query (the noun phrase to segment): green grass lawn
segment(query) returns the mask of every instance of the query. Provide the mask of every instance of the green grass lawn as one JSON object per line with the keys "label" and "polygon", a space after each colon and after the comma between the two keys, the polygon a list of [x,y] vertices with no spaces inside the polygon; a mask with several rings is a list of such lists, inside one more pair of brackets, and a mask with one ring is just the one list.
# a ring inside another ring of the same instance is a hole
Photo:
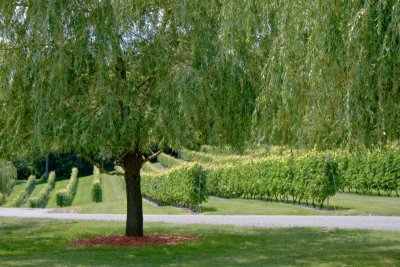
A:
{"label": "green grass lawn", "polygon": [[8,204],[12,203],[14,200],[14,199],[18,198],[21,193],[25,187],[26,183],[26,180],[17,180],[15,186],[14,184],[13,189],[11,193],[7,198],[6,202],[4,206],[6,207],[10,207],[9,206]]}
{"label": "green grass lawn", "polygon": [[25,202],[26,203],[23,203],[22,207],[27,208],[29,208],[29,199],[32,198],[36,197],[41,191],[45,185],[46,183],[45,181],[38,179],[36,179],[36,183],[35,187],[30,196]]}
{"label": "green grass lawn", "polygon": [[348,193],[338,193],[331,198],[330,205],[332,210],[327,213],[334,215],[395,215],[400,216],[400,197],[376,196],[364,195]]}
{"label": "green grass lawn", "polygon": [[282,202],[275,202],[260,200],[234,199],[225,199],[213,197],[209,197],[208,202],[201,205],[202,210],[204,214],[217,214],[232,215],[236,214],[247,215],[389,215],[400,215],[400,197],[383,197],[343,193],[339,193],[331,197],[329,210],[325,207],[324,209],[314,208],[311,206],[287,204]]}
{"label": "green grass lawn", "polygon": [[203,214],[212,215],[220,215],[218,214],[227,215],[322,215],[325,213],[323,211],[316,209],[308,208],[298,205],[293,205],[284,203],[259,200],[235,199],[225,199],[213,197],[209,197],[208,202],[201,205],[201,209]]}
{"label": "green grass lawn", "polygon": [[[124,187],[124,181],[123,177],[117,176],[113,176],[102,174],[103,194],[103,201],[99,203],[92,202],[91,197],[91,185],[93,177],[92,176],[80,177],[78,183],[78,188],[71,208],[76,209],[81,213],[98,213],[121,214],[126,213],[126,193]],[[178,208],[170,206],[161,206],[161,207],[143,200],[143,210],[145,214],[182,214],[182,210]]]}
{"label": "green grass lawn", "polygon": [[340,230],[309,228],[296,228],[288,229],[274,228],[266,229],[260,228],[200,225],[187,226],[167,224],[145,224],[145,233],[160,233],[191,234],[199,236],[199,240],[185,242],[174,246],[154,245],[139,247],[110,247],[96,248],[70,247],[69,242],[75,239],[97,236],[123,234],[125,222],[61,221],[49,220],[0,218],[0,266],[166,266],[318,266],[400,266],[400,232],[389,232],[354,230]]}

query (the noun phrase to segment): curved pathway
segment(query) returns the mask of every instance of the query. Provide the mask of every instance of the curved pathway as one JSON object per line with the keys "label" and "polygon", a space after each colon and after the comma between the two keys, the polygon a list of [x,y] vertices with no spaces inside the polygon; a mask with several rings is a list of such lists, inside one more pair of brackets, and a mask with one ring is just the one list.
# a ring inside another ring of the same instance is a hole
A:
{"label": "curved pathway", "polygon": [[[319,227],[330,228],[353,229],[385,230],[392,231],[400,231],[400,216],[282,216],[232,215],[144,215],[144,222],[161,222],[179,224],[202,224],[225,225],[242,226],[265,227],[281,227],[285,228],[300,227]],[[0,208],[0,217],[40,218],[46,218],[66,220],[88,220],[111,221],[126,221],[126,214],[89,214],[67,213],[58,213],[53,209],[37,209],[15,208]]]}

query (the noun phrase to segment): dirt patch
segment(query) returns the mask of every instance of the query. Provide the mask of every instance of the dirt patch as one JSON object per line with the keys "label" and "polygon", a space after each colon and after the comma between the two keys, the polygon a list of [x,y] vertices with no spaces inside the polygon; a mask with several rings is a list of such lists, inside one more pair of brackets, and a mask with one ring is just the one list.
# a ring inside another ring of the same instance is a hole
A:
{"label": "dirt patch", "polygon": [[104,247],[127,246],[134,246],[157,245],[175,245],[184,241],[200,239],[198,236],[184,235],[179,235],[155,234],[153,235],[145,235],[141,237],[115,236],[104,236],[82,239],[70,241],[72,246],[98,247]]}

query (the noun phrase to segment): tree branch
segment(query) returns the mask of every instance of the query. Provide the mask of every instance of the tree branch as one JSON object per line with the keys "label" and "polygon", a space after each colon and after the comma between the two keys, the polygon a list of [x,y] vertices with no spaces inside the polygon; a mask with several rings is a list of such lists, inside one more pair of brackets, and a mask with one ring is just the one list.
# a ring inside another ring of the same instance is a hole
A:
{"label": "tree branch", "polygon": [[150,156],[145,158],[144,156],[143,158],[143,164],[154,159],[155,158],[162,152],[160,149],[159,151]]}
{"label": "tree branch", "polygon": [[156,71],[155,69],[153,72],[152,70],[152,73],[142,81],[141,82],[137,87],[137,89],[139,89],[149,82],[151,79],[155,77]]}
{"label": "tree branch", "polygon": [[80,155],[80,157],[81,157],[86,160],[86,161],[99,168],[101,172],[107,174],[107,175],[111,175],[124,176],[124,173],[116,171],[113,171],[109,172],[102,168],[100,164],[97,163],[89,157],[85,155]]}
{"label": "tree branch", "polygon": [[131,151],[131,149],[127,149],[116,161],[117,165],[123,164],[122,163],[122,161],[125,156]]}

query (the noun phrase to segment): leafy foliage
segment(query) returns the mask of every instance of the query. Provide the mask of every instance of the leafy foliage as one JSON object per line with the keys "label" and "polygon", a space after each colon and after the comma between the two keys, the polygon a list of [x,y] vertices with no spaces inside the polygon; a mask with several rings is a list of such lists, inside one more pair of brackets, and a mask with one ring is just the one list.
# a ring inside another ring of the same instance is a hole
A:
{"label": "leafy foliage", "polygon": [[22,179],[20,180],[28,179],[32,172],[31,167],[26,159],[15,159],[12,161],[17,170],[17,179]]}
{"label": "leafy foliage", "polygon": [[379,196],[380,192],[385,192],[390,195],[394,191],[398,196],[400,191],[400,152],[398,147],[393,149],[377,150],[365,153],[347,154],[338,155],[337,160],[339,164],[339,172],[341,173],[342,189],[354,190],[359,193],[371,193],[376,190]]}
{"label": "leafy foliage", "polygon": [[163,154],[158,155],[157,159],[163,166],[168,167],[174,167],[179,165],[183,163],[182,162],[175,158],[169,155],[162,153]]}
{"label": "leafy foliage", "polygon": [[7,202],[7,206],[14,207],[20,207],[26,200],[34,189],[36,184],[35,182],[36,180],[36,176],[32,175],[30,175],[23,190],[21,192],[17,197],[9,202]]}
{"label": "leafy foliage", "polygon": [[103,192],[101,180],[101,174],[99,169],[97,168],[99,167],[94,166],[93,171],[93,180],[91,188],[91,197],[92,201],[97,202],[101,202],[102,200]]}
{"label": "leafy foliage", "polygon": [[53,190],[55,185],[56,179],[56,173],[53,171],[49,173],[49,177],[47,182],[45,186],[42,189],[37,196],[33,197],[32,197],[28,200],[29,202],[29,206],[32,208],[44,208],[46,205],[50,196],[51,191]]}
{"label": "leafy foliage", "polygon": [[260,199],[289,201],[289,197],[295,202],[307,201],[311,200],[313,204],[316,203],[322,206],[328,196],[333,196],[339,188],[339,179],[337,169],[337,165],[330,158],[313,155],[307,155],[300,158],[278,158],[274,160],[268,159],[257,161],[251,161],[231,166],[223,166],[219,168],[209,169],[207,177],[208,192],[212,195],[220,196],[230,198],[234,197],[243,198],[253,198]]}
{"label": "leafy foliage", "polygon": [[180,155],[183,159],[187,161],[191,161],[201,163],[213,162],[214,160],[214,158],[210,155],[206,155],[208,154],[200,152],[184,149],[182,149],[180,153]]}
{"label": "leafy foliage", "polygon": [[5,160],[0,160],[0,191],[1,195],[0,200],[0,204],[4,203],[8,195],[10,194],[15,181],[17,178],[17,170],[14,165],[10,162],[4,161]]}
{"label": "leafy foliage", "polygon": [[142,194],[146,197],[155,202],[161,204],[169,204],[191,208],[193,208],[199,203],[205,201],[207,197],[206,192],[206,178],[204,170],[199,165],[195,164],[186,163],[172,169],[165,173],[150,175],[152,174],[144,174],[142,177]]}
{"label": "leafy foliage", "polygon": [[148,162],[144,164],[143,163],[142,170],[145,172],[153,173],[157,173],[159,170],[154,167],[150,162]]}
{"label": "leafy foliage", "polygon": [[[332,147],[367,147],[382,146],[387,143],[399,140],[400,124],[400,74],[400,53],[398,41],[400,37],[398,26],[400,21],[400,3],[396,1],[295,1],[247,1],[243,5],[252,6],[266,17],[258,26],[253,21],[255,16],[248,12],[236,18],[237,24],[254,28],[250,41],[264,46],[259,49],[266,54],[264,58],[264,70],[261,74],[262,80],[262,90],[259,95],[254,116],[254,127],[253,136],[256,142],[262,142],[324,149]],[[232,1],[231,6],[235,13],[244,8]],[[238,36],[234,31],[233,36]]]}
{"label": "leafy foliage", "polygon": [[72,170],[70,179],[66,189],[62,189],[57,191],[56,194],[56,202],[57,206],[63,207],[71,205],[75,195],[78,184],[78,169],[74,167]]}
{"label": "leafy foliage", "polygon": [[[0,2],[0,11],[2,17],[0,31],[2,38],[0,45],[1,61],[0,65],[1,89],[0,99],[5,116],[0,115],[0,124],[6,126],[0,130],[0,152],[9,157],[16,155],[41,155],[71,151],[86,155],[98,154],[100,148],[108,148],[114,157],[119,157],[128,149],[138,148],[141,152],[150,152],[152,145],[180,147],[206,141],[229,142],[242,141],[242,133],[249,136],[252,110],[245,103],[255,103],[255,93],[241,81],[240,75],[232,76],[229,68],[224,68],[223,74],[214,75],[221,64],[228,66],[234,63],[236,70],[244,73],[238,61],[219,53],[218,46],[220,4],[214,1],[155,1],[117,2],[107,0],[99,2],[48,2],[32,1],[25,5],[12,2]],[[23,145],[18,145],[23,134],[25,141]],[[235,114],[244,114],[239,120]],[[232,111],[232,115],[226,116],[227,111]],[[229,131],[240,127],[241,131]],[[228,77],[235,77],[229,82]]]}

